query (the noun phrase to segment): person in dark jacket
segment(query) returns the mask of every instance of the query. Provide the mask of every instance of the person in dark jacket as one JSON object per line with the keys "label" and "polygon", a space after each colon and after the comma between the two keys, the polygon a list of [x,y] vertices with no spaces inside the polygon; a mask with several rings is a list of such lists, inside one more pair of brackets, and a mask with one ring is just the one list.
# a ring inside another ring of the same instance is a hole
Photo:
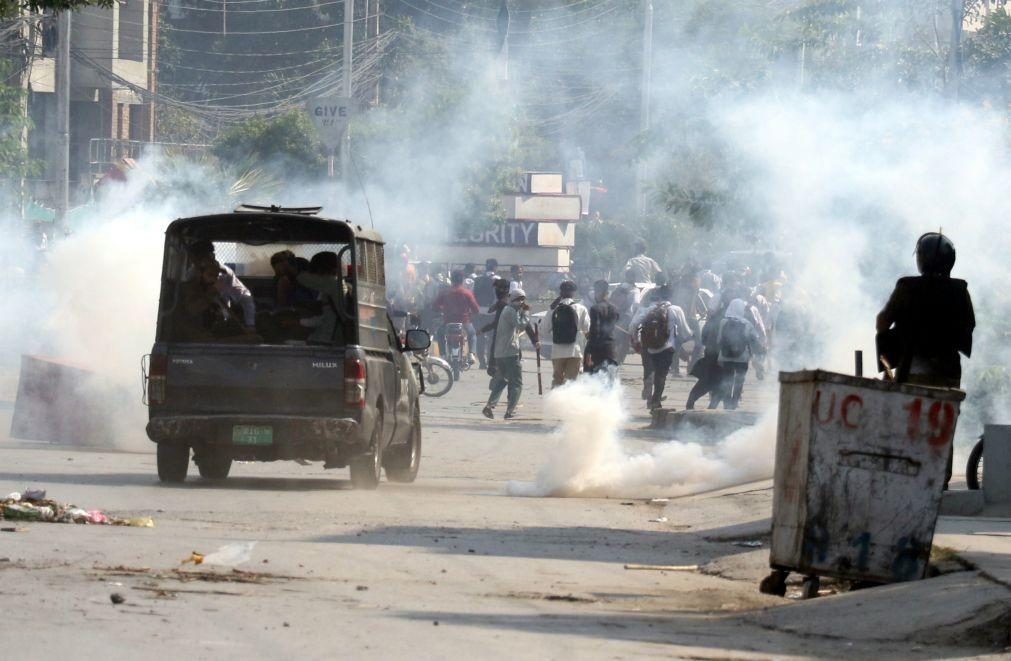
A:
{"label": "person in dark jacket", "polygon": [[613,374],[612,368],[616,368],[618,364],[615,354],[615,334],[616,326],[620,316],[618,310],[608,301],[609,291],[609,283],[605,280],[599,280],[594,283],[595,304],[589,310],[590,322],[586,352],[587,371],[593,374],[603,370]]}
{"label": "person in dark jacket", "polygon": [[974,312],[966,281],[949,277],[955,262],[955,249],[950,239],[939,233],[926,233],[918,239],[916,251],[917,265],[921,275],[899,279],[888,301],[877,317],[879,355],[883,358],[881,366],[893,369],[895,381],[929,386],[956,388],[960,386],[961,372],[960,354],[970,357],[972,348],[972,334],[975,327]]}
{"label": "person in dark jacket", "polygon": [[[940,233],[931,232],[922,235],[916,244],[916,260],[920,276],[900,278],[876,322],[879,368],[898,382],[942,388],[959,388],[961,379],[961,353],[970,358],[975,320],[974,311],[966,281],[949,277],[956,258],[955,247],[949,238]],[[945,484],[946,490],[952,473],[952,449],[950,449]]]}

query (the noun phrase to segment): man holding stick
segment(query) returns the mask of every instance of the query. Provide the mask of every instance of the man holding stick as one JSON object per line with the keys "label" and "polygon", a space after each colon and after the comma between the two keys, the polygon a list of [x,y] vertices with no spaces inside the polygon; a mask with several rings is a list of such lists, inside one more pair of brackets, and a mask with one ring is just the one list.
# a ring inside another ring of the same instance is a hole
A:
{"label": "man holding stick", "polygon": [[504,419],[513,419],[516,415],[516,410],[522,391],[522,366],[519,339],[529,323],[529,306],[526,301],[526,294],[521,288],[510,293],[508,305],[502,309],[495,332],[494,352],[495,372],[490,385],[491,390],[488,401],[482,411],[483,415],[491,420],[495,417],[493,411],[503,392],[507,390],[507,407]]}

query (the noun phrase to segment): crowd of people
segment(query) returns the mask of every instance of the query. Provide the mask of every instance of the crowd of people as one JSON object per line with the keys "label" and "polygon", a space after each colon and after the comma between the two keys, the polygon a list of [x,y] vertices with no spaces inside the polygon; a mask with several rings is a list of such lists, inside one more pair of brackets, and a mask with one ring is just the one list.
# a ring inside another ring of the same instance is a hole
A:
{"label": "crowd of people", "polygon": [[550,345],[551,385],[556,388],[586,373],[605,373],[612,380],[632,352],[640,356],[643,373],[642,398],[650,410],[663,406],[668,375],[689,374],[697,379],[684,406],[690,410],[707,394],[709,408],[735,409],[740,404],[747,374],[753,367],[756,378],[764,378],[779,315],[785,274],[768,258],[759,270],[742,265],[719,273],[695,263],[665,269],[649,255],[644,241],[637,241],[617,286],[601,278],[583,291],[567,273],[548,281],[557,295],[543,313],[534,314],[524,288],[522,266],[513,266],[504,272],[495,259],[488,259],[480,272],[473,263],[447,273],[426,262],[412,262],[402,254],[403,267],[388,286],[389,307],[435,336],[443,355],[446,351],[445,326],[459,323],[467,340],[467,360],[491,375],[489,397],[481,412],[492,419],[503,392],[507,392],[506,418],[513,418],[522,392],[521,341],[525,334],[537,351]]}

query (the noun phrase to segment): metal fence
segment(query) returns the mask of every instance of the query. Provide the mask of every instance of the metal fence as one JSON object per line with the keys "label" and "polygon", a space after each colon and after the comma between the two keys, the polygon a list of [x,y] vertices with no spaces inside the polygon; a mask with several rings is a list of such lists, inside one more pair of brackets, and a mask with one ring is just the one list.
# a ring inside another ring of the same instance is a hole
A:
{"label": "metal fence", "polygon": [[130,158],[136,160],[148,154],[156,152],[172,156],[201,157],[210,145],[202,144],[170,143],[162,142],[151,142],[105,138],[94,138],[89,141],[89,169],[93,178],[100,177],[108,172],[110,168],[118,163],[124,158]]}

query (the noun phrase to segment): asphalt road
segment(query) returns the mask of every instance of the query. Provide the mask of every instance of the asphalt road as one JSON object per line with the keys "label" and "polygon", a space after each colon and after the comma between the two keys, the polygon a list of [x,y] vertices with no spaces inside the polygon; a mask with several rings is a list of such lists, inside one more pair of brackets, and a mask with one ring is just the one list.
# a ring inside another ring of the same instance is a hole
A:
{"label": "asphalt road", "polygon": [[[138,452],[83,450],[0,440],[0,495],[30,487],[46,489],[50,498],[119,516],[152,516],[155,528],[2,522],[18,532],[0,532],[0,647],[19,658],[413,658],[821,657],[889,655],[926,658],[1002,652],[1003,646],[992,633],[990,605],[1007,600],[1007,590],[972,572],[960,572],[928,581],[798,602],[796,585],[784,599],[759,594],[756,584],[767,572],[771,491],[767,481],[657,503],[645,498],[521,498],[506,495],[508,480],[531,480],[548,455],[556,422],[543,419],[534,379],[529,377],[520,419],[488,421],[479,416],[487,379],[474,371],[444,399],[425,399],[423,462],[416,484],[382,484],[377,492],[351,491],[346,472],[288,463],[234,465],[230,479],[214,482],[193,476],[182,486],[157,483],[154,457],[143,438],[117,439]],[[647,431],[634,377],[625,398],[633,413],[625,425],[631,448],[666,442],[665,433]],[[180,564],[195,551],[204,554],[255,542],[247,560],[235,566]],[[925,608],[942,593],[968,600],[963,611],[942,609],[921,626],[910,609]],[[858,619],[878,599],[883,613],[902,613],[904,626]],[[773,400],[773,389],[752,389],[745,403],[756,411]],[[630,571],[625,564],[698,566],[690,571]],[[669,401],[680,401],[691,381],[674,381]],[[821,632],[817,624],[850,625],[848,632]],[[112,604],[113,592],[126,600]]]}

